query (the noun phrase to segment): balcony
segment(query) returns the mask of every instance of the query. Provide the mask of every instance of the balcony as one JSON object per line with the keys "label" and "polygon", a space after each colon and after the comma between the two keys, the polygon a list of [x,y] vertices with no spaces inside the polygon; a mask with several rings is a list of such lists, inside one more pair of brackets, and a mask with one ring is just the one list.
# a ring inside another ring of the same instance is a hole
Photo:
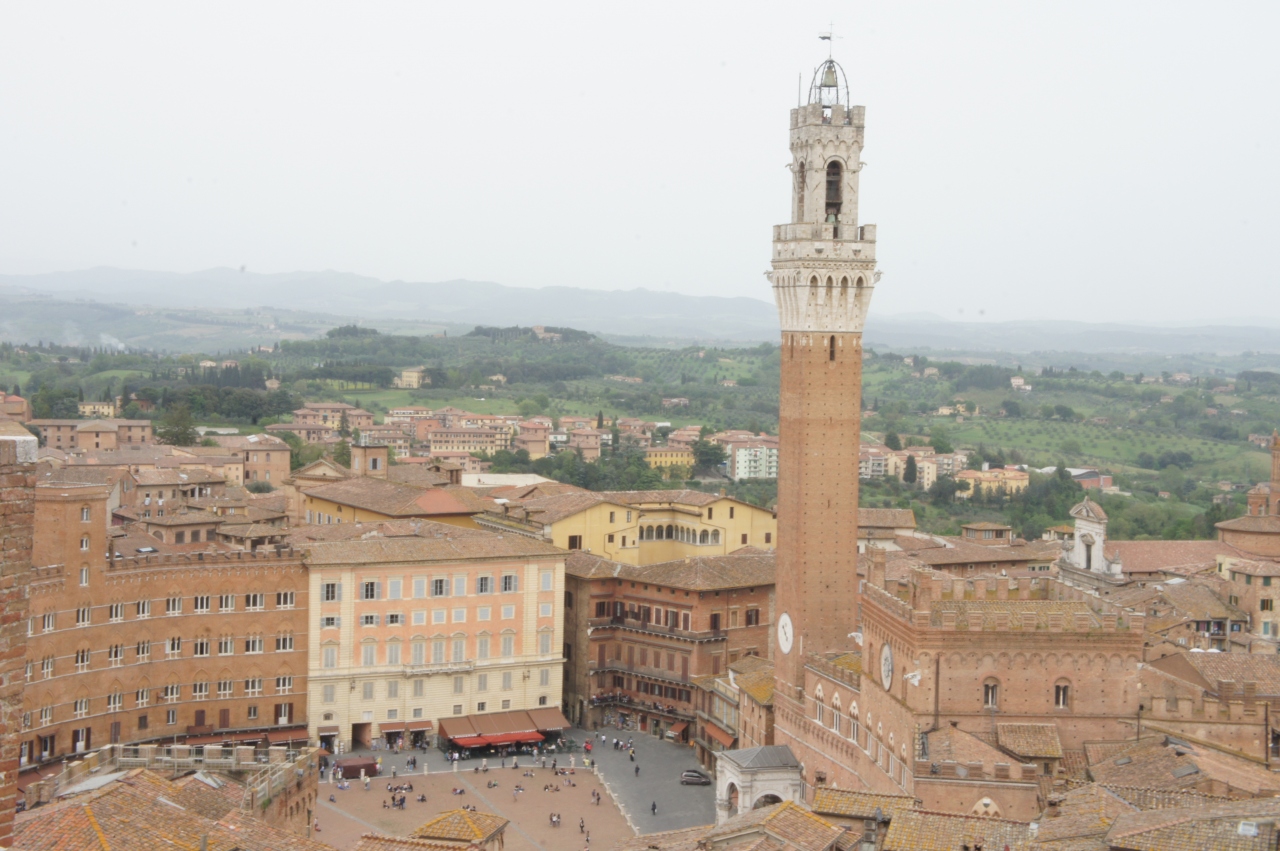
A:
{"label": "balcony", "polygon": [[588,619],[588,626],[593,629],[602,628],[619,628],[650,635],[665,636],[694,641],[713,641],[724,640],[728,633],[723,629],[718,629],[697,631],[659,625],[654,623],[626,617],[609,616]]}
{"label": "balcony", "polygon": [[629,693],[621,691],[610,693],[594,695],[589,699],[591,707],[615,706],[624,710],[639,710],[661,714],[691,721],[696,717],[692,709],[679,707],[669,702],[655,701],[634,697]]}
{"label": "balcony", "polygon": [[687,686],[690,682],[688,677],[684,676],[681,672],[673,671],[662,668],[630,664],[625,664],[621,659],[607,660],[603,666],[594,660],[588,662],[588,673],[617,673],[630,674],[676,685]]}

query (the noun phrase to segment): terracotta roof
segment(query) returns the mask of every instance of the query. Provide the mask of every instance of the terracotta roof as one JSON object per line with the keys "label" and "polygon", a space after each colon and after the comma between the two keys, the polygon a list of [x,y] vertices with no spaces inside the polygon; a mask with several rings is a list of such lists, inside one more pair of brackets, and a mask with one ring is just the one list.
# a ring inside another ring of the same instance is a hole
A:
{"label": "terracotta roof", "polygon": [[[599,493],[604,499],[626,505],[647,504],[675,504],[695,506],[705,506],[722,499],[733,499],[701,491],[684,489],[676,490],[633,491],[608,491]],[[748,505],[740,500],[733,500],[741,504]]]}
{"label": "terracotta roof", "polygon": [[1056,724],[997,724],[997,740],[1001,747],[1022,758],[1062,758],[1063,752]]}
{"label": "terracotta roof", "polygon": [[[701,851],[706,847],[699,844],[715,826],[707,825],[696,827],[641,835],[625,841],[613,847],[612,851]],[[383,849],[366,849],[361,845],[355,851],[383,851]],[[394,851],[389,846],[385,851]]]}
{"label": "terracotta roof", "polygon": [[363,835],[351,851],[472,851],[482,851],[482,846],[471,843],[460,845],[455,842],[442,842],[411,837],[400,837],[371,833]]}
{"label": "terracotta roof", "polygon": [[1087,497],[1080,503],[1079,503],[1070,510],[1070,515],[1077,518],[1101,521],[1107,521],[1108,517],[1104,510],[1096,503]]}
{"label": "terracotta roof", "polygon": [[316,542],[352,541],[373,538],[425,537],[430,538],[448,537],[489,536],[493,534],[479,529],[462,527],[424,519],[412,518],[411,519],[335,524],[304,524],[291,527],[285,542],[297,547]]}
{"label": "terracotta roof", "polygon": [[164,486],[185,486],[195,484],[203,484],[224,483],[226,477],[197,468],[181,468],[179,469],[141,469],[135,476],[139,487]]}
{"label": "terracotta roof", "polygon": [[899,811],[914,808],[914,798],[909,795],[891,795],[840,789],[829,787],[817,787],[814,792],[813,811],[821,815],[868,819],[873,817],[878,809],[885,816],[891,816]]}
{"label": "terracotta roof", "polygon": [[230,517],[221,517],[208,511],[183,509],[167,511],[163,516],[155,516],[143,519],[141,522],[148,526],[184,526],[206,524],[221,524],[228,521]]}
{"label": "terracotta roof", "polygon": [[1210,689],[1216,692],[1217,682],[1224,680],[1234,681],[1238,687],[1245,682],[1256,682],[1258,697],[1269,697],[1280,696],[1280,656],[1274,655],[1231,653],[1193,653],[1185,651],[1181,654],[1210,685]]}
{"label": "terracotta roof", "polygon": [[1245,515],[1240,517],[1216,523],[1216,528],[1232,531],[1265,533],[1270,534],[1280,534],[1280,517],[1273,515],[1257,516]]}
{"label": "terracotta roof", "polygon": [[1089,784],[1061,795],[1054,815],[1045,814],[1039,821],[1035,848],[1039,851],[1063,849],[1093,849],[1108,851],[1103,838],[1114,820],[1121,815],[1138,811],[1136,807],[1099,784]]}
{"label": "terracotta roof", "polygon": [[312,543],[305,548],[305,559],[310,566],[408,562],[431,562],[495,558],[562,557],[565,552],[549,544],[518,535],[502,535],[481,533],[429,538],[373,538],[355,541]]}
{"label": "terracotta roof", "polygon": [[1218,541],[1116,541],[1108,540],[1106,544],[1106,555],[1109,560],[1120,560],[1122,573],[1157,573],[1166,569],[1191,565],[1204,565],[1215,564],[1218,555],[1229,555],[1235,552],[1232,548]]}
{"label": "terracotta roof", "polygon": [[209,435],[222,449],[249,450],[258,449],[276,451],[289,451],[291,447],[283,440],[275,435],[265,434],[241,435]]}
{"label": "terracotta roof", "polygon": [[1200,851],[1207,849],[1222,851],[1273,851],[1280,842],[1276,821],[1280,818],[1280,799],[1239,801],[1187,808],[1161,809],[1121,815],[1115,821],[1106,837],[1110,847],[1156,851]]}
{"label": "terracotta roof", "polygon": [[932,762],[952,761],[962,763],[982,762],[986,767],[998,763],[1010,763],[1010,758],[1006,754],[972,734],[948,725],[925,734],[928,744],[927,759]]}
{"label": "terracotta roof", "polygon": [[304,495],[392,517],[405,517],[441,515],[474,514],[485,508],[474,503],[475,497],[461,489],[423,488],[367,477],[354,477],[308,488],[303,491]]}
{"label": "terracotta roof", "polygon": [[834,666],[857,673],[862,673],[862,655],[861,651],[854,651],[842,654],[830,660]]}
{"label": "terracotta roof", "polygon": [[1185,807],[1230,801],[1228,797],[1212,795],[1190,789],[1157,789],[1112,785],[1105,785],[1105,789],[1139,810]]}
{"label": "terracotta roof", "polygon": [[771,706],[773,701],[775,682],[775,674],[772,664],[766,668],[736,677],[736,685],[754,701],[761,706]]}
{"label": "terracotta roof", "polygon": [[884,851],[959,851],[963,844],[971,848],[980,841],[984,849],[1002,849],[1007,846],[1010,851],[1027,851],[1030,847],[1030,829],[1028,824],[996,818],[930,812],[921,810],[904,810],[898,812],[891,821],[882,847]]}
{"label": "terracotta roof", "polygon": [[1207,781],[1216,781],[1226,785],[1235,794],[1274,794],[1280,790],[1280,778],[1255,763],[1198,745],[1194,746],[1170,737],[1153,737],[1135,743],[1104,760],[1090,764],[1090,773],[1095,781],[1108,785],[1136,786],[1157,789],[1190,789]]}
{"label": "terracotta roof", "polygon": [[427,839],[452,841],[485,842],[504,830],[509,823],[509,819],[493,814],[463,809],[457,809],[442,813],[413,831],[412,836]]}
{"label": "terracotta roof", "polygon": [[927,565],[975,564],[980,565],[995,562],[1027,562],[1036,559],[1035,554],[1021,547],[995,546],[986,546],[958,538],[945,538],[947,546],[919,549],[914,553],[915,557]]}
{"label": "terracotta roof", "polygon": [[398,464],[387,467],[387,480],[394,482],[424,487],[430,487],[446,485],[450,480],[448,475],[429,469],[421,465]]}

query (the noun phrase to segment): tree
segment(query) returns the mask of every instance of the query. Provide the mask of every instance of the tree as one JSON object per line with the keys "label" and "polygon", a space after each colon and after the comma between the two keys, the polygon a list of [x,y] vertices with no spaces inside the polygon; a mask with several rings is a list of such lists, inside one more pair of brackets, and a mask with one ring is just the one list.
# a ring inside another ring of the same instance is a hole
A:
{"label": "tree", "polygon": [[345,467],[350,468],[351,462],[351,445],[344,439],[339,442],[335,447],[333,453],[333,460]]}
{"label": "tree", "polygon": [[604,418],[602,410],[598,412],[596,428],[599,430],[603,430],[604,426]]}
{"label": "tree", "polygon": [[902,444],[899,435],[895,432],[890,431],[886,433],[884,440],[886,446],[890,449],[896,451],[900,451],[902,448]]}
{"label": "tree", "polygon": [[185,404],[179,403],[170,407],[154,429],[158,443],[180,446],[194,446],[200,441],[200,435],[196,430],[190,408]]}
{"label": "tree", "polygon": [[903,477],[903,481],[908,484],[915,484],[918,477],[918,471],[916,462],[914,456],[909,455],[904,468]]}
{"label": "tree", "polygon": [[692,446],[695,462],[695,471],[712,471],[718,469],[726,460],[725,448],[719,444],[700,439]]}
{"label": "tree", "polygon": [[344,410],[340,414],[339,435],[345,438],[351,436],[351,431],[346,411]]}
{"label": "tree", "polygon": [[270,493],[275,489],[271,482],[266,480],[254,480],[245,484],[245,489],[251,493],[260,494]]}
{"label": "tree", "polygon": [[1016,418],[1021,417],[1023,412],[1021,404],[1015,400],[1010,399],[1002,401],[1001,407],[1006,416]]}

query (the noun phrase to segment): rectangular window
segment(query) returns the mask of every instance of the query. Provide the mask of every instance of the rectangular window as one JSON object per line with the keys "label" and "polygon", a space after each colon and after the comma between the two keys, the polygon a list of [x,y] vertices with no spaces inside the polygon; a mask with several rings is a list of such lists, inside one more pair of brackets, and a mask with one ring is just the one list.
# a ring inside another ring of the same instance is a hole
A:
{"label": "rectangular window", "polygon": [[336,700],[336,687],[333,685],[324,685],[322,688],[322,702],[328,704],[334,703]]}
{"label": "rectangular window", "polygon": [[449,585],[448,579],[442,578],[436,578],[431,580],[431,597],[448,597]]}
{"label": "rectangular window", "polygon": [[169,684],[162,687],[162,698],[165,703],[174,703],[181,699],[181,684]]}
{"label": "rectangular window", "polygon": [[83,718],[88,715],[89,707],[89,702],[88,698],[79,698],[74,701],[74,718]]}
{"label": "rectangular window", "polygon": [[453,596],[466,596],[467,578],[466,576],[458,576],[454,578]]}
{"label": "rectangular window", "polygon": [[501,587],[502,593],[516,593],[518,590],[518,580],[516,574],[504,574],[501,578]]}
{"label": "rectangular window", "polygon": [[108,652],[109,664],[112,667],[117,667],[123,665],[124,653],[124,645],[120,644],[110,645]]}
{"label": "rectangular window", "polygon": [[205,638],[200,638],[193,641],[193,655],[197,657],[206,657],[210,655],[210,641]]}
{"label": "rectangular window", "polygon": [[138,689],[135,694],[135,702],[137,707],[141,708],[148,707],[150,695],[149,689]]}
{"label": "rectangular window", "polygon": [[[416,698],[420,698],[424,697],[425,691],[425,681],[421,679],[417,679],[413,681],[413,696]],[[421,717],[422,708],[414,709],[414,717],[417,718]]]}
{"label": "rectangular window", "polygon": [[247,708],[247,720],[256,720],[258,717],[258,706],[252,705]]}
{"label": "rectangular window", "polygon": [[247,611],[262,611],[265,606],[265,594],[261,593],[251,593],[245,595],[245,606]]}
{"label": "rectangular window", "polygon": [[578,550],[582,549],[582,535],[570,535],[568,538],[568,549],[573,550]]}
{"label": "rectangular window", "polygon": [[182,637],[171,637],[167,640],[166,647],[166,658],[176,658],[181,656],[182,644]]}
{"label": "rectangular window", "polygon": [[388,581],[388,592],[387,599],[394,600],[402,599],[402,593],[403,581],[400,579],[392,579]]}
{"label": "rectangular window", "polygon": [[234,655],[234,636],[223,636],[219,638],[218,653],[220,656],[225,655]]}
{"label": "rectangular window", "polygon": [[281,652],[292,651],[294,648],[294,636],[291,634],[281,634],[276,637],[276,652]]}
{"label": "rectangular window", "polygon": [[456,608],[452,610],[452,623],[461,623],[466,621],[466,608]]}
{"label": "rectangular window", "polygon": [[538,635],[539,641],[539,654],[543,655],[547,655],[551,653],[551,647],[552,633],[548,632],[543,632]]}
{"label": "rectangular window", "polygon": [[200,701],[208,699],[209,693],[209,682],[195,682],[192,687],[192,692],[193,700]]}
{"label": "rectangular window", "polygon": [[554,591],[554,572],[549,570],[540,572],[540,591]]}
{"label": "rectangular window", "polygon": [[1260,611],[1273,611],[1274,603],[1272,599],[1260,599]]}
{"label": "rectangular window", "polygon": [[85,626],[90,624],[91,620],[91,611],[90,607],[81,607],[76,609],[76,626]]}
{"label": "rectangular window", "polygon": [[165,611],[166,615],[174,615],[182,613],[182,597],[167,597],[165,605]]}
{"label": "rectangular window", "polygon": [[432,618],[431,620],[433,624],[443,624],[447,622],[447,611],[443,609],[436,609],[432,611]]}
{"label": "rectangular window", "polygon": [[245,654],[259,654],[264,652],[264,644],[262,636],[248,636],[245,641]]}
{"label": "rectangular window", "polygon": [[745,626],[759,626],[759,609],[747,609],[745,615]]}
{"label": "rectangular window", "polygon": [[150,661],[151,649],[150,641],[142,640],[136,643],[135,652],[135,661],[139,663],[144,663]]}
{"label": "rectangular window", "polygon": [[376,665],[376,644],[371,643],[362,645],[362,665],[366,667],[371,667]]}
{"label": "rectangular window", "polygon": [[444,639],[437,639],[432,641],[432,660],[433,664],[443,664],[445,661],[445,643]]}
{"label": "rectangular window", "polygon": [[262,693],[263,682],[262,678],[245,679],[245,695],[253,697],[260,696]]}
{"label": "rectangular window", "polygon": [[503,620],[514,619],[515,617],[515,605],[503,605],[501,611],[501,616]]}
{"label": "rectangular window", "polygon": [[77,650],[75,654],[75,668],[77,672],[83,672],[88,670],[90,659],[90,650],[86,648]]}
{"label": "rectangular window", "polygon": [[220,699],[226,699],[231,697],[233,693],[233,682],[230,680],[220,680],[217,684],[217,697]]}
{"label": "rectangular window", "polygon": [[403,613],[390,613],[386,615],[386,624],[389,626],[400,626],[404,624]]}
{"label": "rectangular window", "polygon": [[486,692],[488,689],[488,673],[481,673],[477,675],[476,691],[481,692]]}
{"label": "rectangular window", "polygon": [[374,699],[374,682],[364,682],[362,685],[362,699],[367,701]]}
{"label": "rectangular window", "polygon": [[489,636],[477,636],[477,659],[488,659],[490,654],[490,640]]}
{"label": "rectangular window", "polygon": [[386,662],[390,665],[397,665],[401,663],[401,645],[397,642],[392,642],[387,645],[386,652],[387,657]]}
{"label": "rectangular window", "polygon": [[198,595],[193,598],[193,608],[194,612],[200,614],[209,613],[211,600],[210,595]]}
{"label": "rectangular window", "polygon": [[108,712],[117,712],[122,710],[123,706],[123,693],[118,692],[109,694],[107,695],[107,708]]}
{"label": "rectangular window", "polygon": [[504,691],[513,689],[513,673],[508,671],[509,672],[503,672],[502,677],[502,688]]}
{"label": "rectangular window", "polygon": [[387,697],[390,699],[398,699],[399,682],[395,680],[389,680],[386,684]]}
{"label": "rectangular window", "polygon": [[461,638],[455,638],[452,642],[452,662],[462,662],[466,660],[465,647],[465,639]]}
{"label": "rectangular window", "polygon": [[361,600],[375,600],[379,599],[379,583],[375,581],[365,581],[361,583]]}
{"label": "rectangular window", "polygon": [[492,593],[493,587],[493,578],[490,576],[480,576],[476,578],[476,594],[487,594]]}
{"label": "rectangular window", "polygon": [[123,621],[124,615],[124,603],[112,603],[109,607],[109,620],[112,622],[119,622]]}
{"label": "rectangular window", "polygon": [[137,618],[141,619],[150,617],[151,609],[150,600],[141,600],[136,603],[136,614]]}
{"label": "rectangular window", "polygon": [[[465,681],[463,676],[455,676],[453,679],[453,694],[460,694],[464,693]],[[459,714],[456,710],[454,714]]]}
{"label": "rectangular window", "polygon": [[553,604],[549,603],[541,603],[539,606],[539,617],[548,618],[553,616]]}
{"label": "rectangular window", "polygon": [[337,616],[328,615],[326,616],[322,616],[320,620],[321,629],[337,628],[339,620]]}
{"label": "rectangular window", "polygon": [[295,591],[280,591],[276,593],[276,609],[291,609],[295,607]]}
{"label": "rectangular window", "polygon": [[276,677],[276,693],[282,695],[292,693],[293,683],[293,676],[284,675]]}
{"label": "rectangular window", "polygon": [[426,643],[422,641],[414,641],[411,646],[411,653],[412,665],[419,666],[426,664]]}
{"label": "rectangular window", "polygon": [[231,612],[235,610],[235,594],[223,594],[219,596],[219,612]]}
{"label": "rectangular window", "polygon": [[322,667],[331,669],[337,667],[337,647],[324,647],[322,650]]}
{"label": "rectangular window", "polygon": [[504,635],[501,639],[501,656],[508,659],[514,655],[514,636],[510,635]]}
{"label": "rectangular window", "polygon": [[545,687],[550,685],[550,678],[551,670],[547,668],[544,668],[539,671],[539,682],[540,686]]}
{"label": "rectangular window", "polygon": [[323,602],[335,602],[340,601],[340,584],[336,582],[326,582],[322,584],[321,592],[322,591],[321,597]]}
{"label": "rectangular window", "polygon": [[487,702],[481,701],[476,703],[476,712],[483,712],[487,710]]}
{"label": "rectangular window", "polygon": [[377,627],[379,624],[379,615],[375,613],[366,613],[361,615],[361,627]]}

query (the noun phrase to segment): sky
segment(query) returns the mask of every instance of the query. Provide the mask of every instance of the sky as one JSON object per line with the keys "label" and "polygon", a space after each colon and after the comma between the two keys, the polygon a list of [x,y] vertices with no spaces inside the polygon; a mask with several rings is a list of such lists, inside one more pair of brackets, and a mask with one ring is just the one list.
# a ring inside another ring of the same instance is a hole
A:
{"label": "sky", "polygon": [[788,113],[828,48],[817,35],[826,30],[867,120],[861,187],[861,221],[877,223],[881,279],[871,310],[969,320],[1053,319],[1163,323],[1280,319],[1275,253],[1280,224],[1280,103],[1274,43],[1280,12],[1277,2],[790,2],[516,3],[370,2],[68,3],[0,3],[0,275],[105,266],[185,272],[223,266],[270,272],[331,269],[402,281],[487,280],[523,287],[635,288],[772,300],[766,280],[772,227],[789,216]]}

